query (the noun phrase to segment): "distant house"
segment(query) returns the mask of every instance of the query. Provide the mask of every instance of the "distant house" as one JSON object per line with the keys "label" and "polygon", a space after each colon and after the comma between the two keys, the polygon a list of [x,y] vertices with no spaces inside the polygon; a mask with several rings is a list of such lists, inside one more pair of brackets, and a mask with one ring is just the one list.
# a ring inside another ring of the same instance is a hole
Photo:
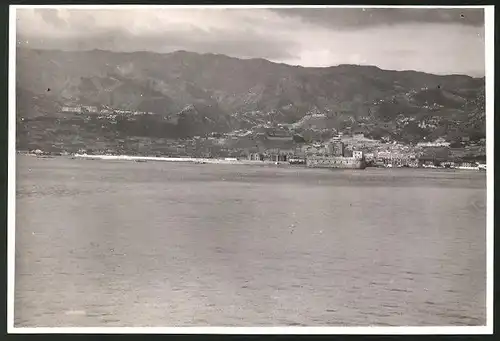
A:
{"label": "distant house", "polygon": [[97,107],[93,106],[82,106],[82,111],[87,112],[93,113],[97,113],[98,111]]}
{"label": "distant house", "polygon": [[353,151],[352,154],[353,158],[358,159],[363,159],[363,152],[361,151]]}
{"label": "distant house", "polygon": [[61,109],[62,112],[66,112],[81,113],[82,111],[82,107],[78,106],[74,107],[68,106],[63,106]]}
{"label": "distant house", "polygon": [[456,167],[457,164],[453,161],[443,161],[442,163],[441,161],[441,166],[447,168],[452,168]]}
{"label": "distant house", "polygon": [[274,132],[272,133],[268,133],[265,137],[269,140],[276,141],[293,141],[293,136],[285,132]]}
{"label": "distant house", "polygon": [[252,161],[260,161],[264,160],[264,158],[263,154],[259,153],[251,153],[248,155],[248,159]]}
{"label": "distant house", "polygon": [[288,161],[290,155],[286,153],[269,153],[268,157],[271,161],[284,162]]}
{"label": "distant house", "polygon": [[392,153],[388,151],[380,151],[376,153],[376,158],[379,159],[385,160],[392,159]]}
{"label": "distant house", "polygon": [[357,138],[364,138],[367,131],[364,129],[357,129],[352,132],[352,135]]}
{"label": "distant house", "polygon": [[327,153],[332,156],[344,156],[345,148],[344,143],[341,141],[337,140],[333,140],[332,142],[327,145]]}
{"label": "distant house", "polygon": [[421,142],[417,143],[417,146],[420,147],[446,147],[450,146],[450,142],[446,142],[443,138],[439,138],[433,142]]}
{"label": "distant house", "polygon": [[374,153],[369,153],[365,154],[366,161],[367,160],[373,160],[375,157]]}

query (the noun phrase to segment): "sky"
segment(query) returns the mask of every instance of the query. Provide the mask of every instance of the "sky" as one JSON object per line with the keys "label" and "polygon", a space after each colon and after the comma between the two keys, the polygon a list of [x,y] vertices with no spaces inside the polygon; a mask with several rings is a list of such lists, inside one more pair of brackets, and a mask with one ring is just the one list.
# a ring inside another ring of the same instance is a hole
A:
{"label": "sky", "polygon": [[484,9],[459,9],[333,8],[324,9],[302,8],[245,8],[155,8],[129,9],[118,7],[113,9],[72,9],[56,8],[29,8],[17,9],[17,30],[18,46],[41,49],[84,50],[97,49],[128,52],[133,51],[149,51],[165,53],[181,50],[203,53],[218,53],[240,58],[263,58],[275,62],[312,67],[322,67],[343,64],[375,65],[383,69],[396,70],[414,70],[437,74],[465,74],[476,77],[483,77],[485,73]]}

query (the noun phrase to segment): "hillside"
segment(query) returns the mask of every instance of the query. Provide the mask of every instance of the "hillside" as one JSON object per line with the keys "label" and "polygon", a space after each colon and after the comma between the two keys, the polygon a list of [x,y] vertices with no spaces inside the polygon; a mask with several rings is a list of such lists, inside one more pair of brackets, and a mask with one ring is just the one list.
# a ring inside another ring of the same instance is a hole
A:
{"label": "hillside", "polygon": [[[157,136],[165,138],[178,138],[243,129],[251,130],[258,126],[275,126],[283,123],[296,132],[359,130],[375,138],[387,136],[406,142],[416,142],[441,136],[452,140],[467,136],[480,139],[485,133],[484,104],[484,80],[460,75],[440,76],[411,71],[387,71],[371,66],[343,65],[325,68],[307,68],[273,63],[262,59],[242,60],[221,55],[192,53],[183,51],[166,54],[145,52],[119,53],[98,50],[75,52],[17,49],[17,113],[21,133],[41,134],[49,128],[56,137],[61,129],[77,125],[81,133],[89,138],[111,133],[122,136]],[[85,120],[69,118],[60,113],[62,106],[86,105],[153,113],[149,115],[123,119],[120,125],[104,120],[94,126],[88,124],[93,118]]]}

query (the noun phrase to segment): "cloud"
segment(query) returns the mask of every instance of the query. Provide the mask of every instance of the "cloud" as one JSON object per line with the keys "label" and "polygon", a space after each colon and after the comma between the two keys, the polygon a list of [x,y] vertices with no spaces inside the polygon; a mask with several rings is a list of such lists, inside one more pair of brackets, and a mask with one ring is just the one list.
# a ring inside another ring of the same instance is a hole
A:
{"label": "cloud", "polygon": [[166,53],[178,50],[184,50],[202,53],[217,53],[242,58],[264,58],[272,61],[307,66],[328,66],[347,63],[376,65],[382,68],[400,70],[415,70],[441,74],[452,73],[465,73],[477,76],[484,76],[484,20],[482,10],[432,9],[297,9],[145,9],[121,9],[22,9],[17,11],[17,29],[19,45],[34,48],[77,50],[99,49],[117,51],[150,51]]}
{"label": "cloud", "polygon": [[[160,52],[169,52],[177,50],[186,50],[204,53],[217,53],[246,58],[258,58],[277,59],[290,57],[288,50],[296,45],[295,41],[277,32],[270,32],[261,25],[255,25],[262,20],[253,12],[233,10],[141,10],[137,11],[117,10],[43,10],[18,10],[18,34],[22,43],[33,48],[74,49],[104,49],[118,51],[133,51],[142,50]],[[271,23],[279,17],[271,13],[268,17]]]}
{"label": "cloud", "polygon": [[361,8],[313,9],[273,9],[273,11],[281,15],[299,18],[306,22],[322,25],[339,29],[351,29],[356,28],[361,29],[369,27],[385,25],[409,24],[420,23],[443,24],[455,24],[471,26],[484,26],[484,11],[481,9],[461,9],[457,8],[447,9],[419,9],[375,8],[359,9]]}
{"label": "cloud", "polygon": [[59,17],[59,12],[55,9],[35,9],[34,12],[40,16],[45,22],[53,26],[61,28],[67,28],[68,26],[68,22]]}
{"label": "cloud", "polygon": [[484,61],[485,53],[484,40],[477,36],[481,33],[481,28],[441,24],[428,24],[424,26],[417,24],[406,24],[395,27],[381,26],[363,30],[345,31],[319,30],[315,32],[315,39],[301,45],[301,51],[296,51],[295,58],[286,62],[310,66],[326,66],[346,63],[372,65],[385,69],[400,70],[416,70],[439,74],[449,74],[462,73],[478,76],[484,76]]}

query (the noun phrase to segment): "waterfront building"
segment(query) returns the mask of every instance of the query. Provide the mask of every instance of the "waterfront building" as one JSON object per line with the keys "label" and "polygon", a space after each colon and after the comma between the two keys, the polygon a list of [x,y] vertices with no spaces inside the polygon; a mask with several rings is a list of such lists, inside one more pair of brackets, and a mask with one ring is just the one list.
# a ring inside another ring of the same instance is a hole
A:
{"label": "waterfront building", "polygon": [[277,153],[272,153],[269,155],[269,159],[272,161],[279,162],[287,162],[289,158],[289,156],[287,153],[283,153],[279,152]]}
{"label": "waterfront building", "polygon": [[250,153],[248,156],[248,160],[255,161],[262,161],[264,160],[264,156],[260,153]]}
{"label": "waterfront building", "polygon": [[328,144],[327,147],[327,154],[331,156],[338,156],[336,157],[344,156],[345,151],[345,147],[343,142],[338,140],[334,140]]}
{"label": "waterfront building", "polygon": [[93,113],[97,113],[98,111],[97,107],[95,106],[82,106],[82,109],[87,112]]}
{"label": "waterfront building", "polygon": [[470,168],[477,167],[477,162],[461,162],[458,166],[458,167],[465,168]]}
{"label": "waterfront building", "polygon": [[74,107],[67,106],[63,106],[61,109],[62,112],[67,112],[80,113],[82,112],[82,108],[80,106]]}
{"label": "waterfront building", "polygon": [[307,157],[306,162],[307,167],[314,168],[328,168],[335,169],[333,168],[356,169],[365,169],[366,163],[364,159],[357,159],[353,157],[335,156],[324,156],[314,155]]}
{"label": "waterfront building", "polygon": [[366,163],[364,159],[362,151],[354,151],[352,157],[346,157],[344,154],[344,143],[338,140],[339,139],[335,139],[327,145],[326,152],[327,155],[314,154],[307,157],[306,162],[307,167],[316,168],[339,168],[362,169],[366,168]]}
{"label": "waterfront building", "polygon": [[356,159],[363,159],[363,152],[361,151],[353,151],[352,154],[353,154],[352,157]]}
{"label": "waterfront building", "polygon": [[442,161],[440,165],[445,168],[454,168],[456,167],[456,163],[453,161],[444,161],[443,163]]}
{"label": "waterfront building", "polygon": [[290,164],[306,164],[306,159],[304,158],[291,158],[288,160]]}

